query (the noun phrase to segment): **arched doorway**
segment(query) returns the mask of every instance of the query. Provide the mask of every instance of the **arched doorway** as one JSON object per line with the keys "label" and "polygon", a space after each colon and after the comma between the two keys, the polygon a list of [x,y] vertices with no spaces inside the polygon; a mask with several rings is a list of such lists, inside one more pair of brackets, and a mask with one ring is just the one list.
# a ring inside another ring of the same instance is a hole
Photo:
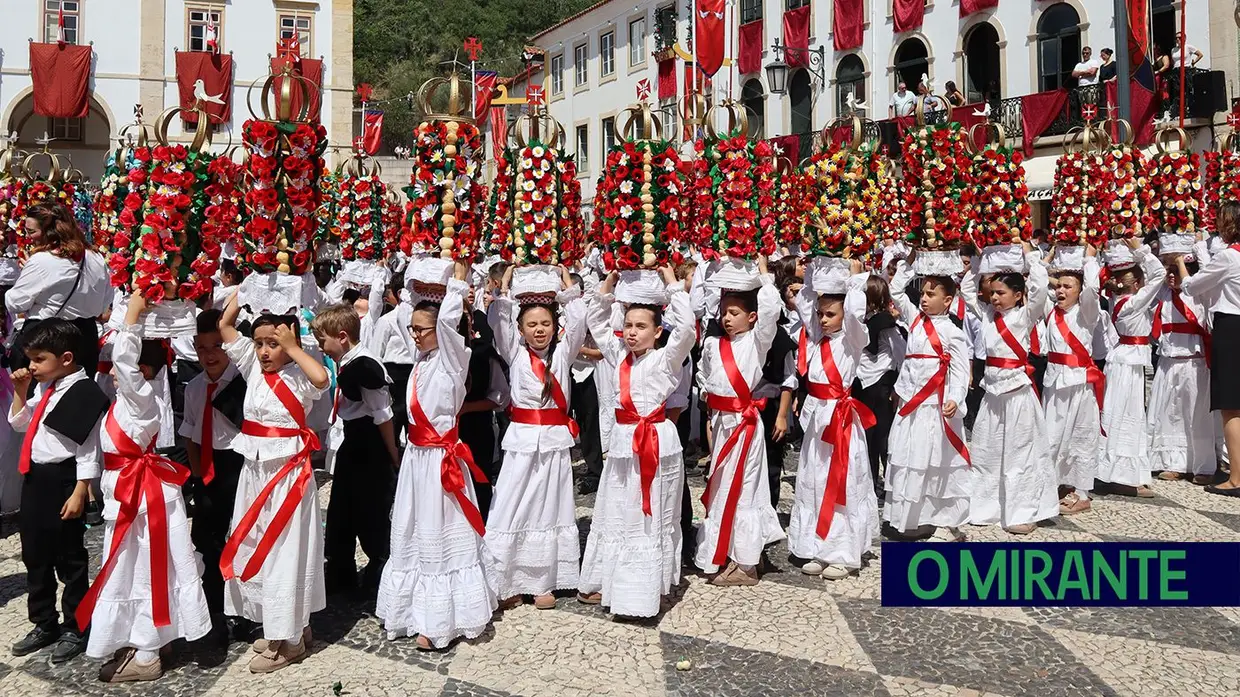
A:
{"label": "arched doorway", "polygon": [[761,82],[757,79],[751,79],[744,84],[742,92],[742,104],[748,113],[749,127],[749,137],[756,139],[761,139],[765,137],[764,121],[765,117],[765,97]]}
{"label": "arched doorway", "polygon": [[843,116],[847,111],[847,97],[851,94],[856,102],[862,103],[866,102],[867,95],[864,66],[859,56],[855,54],[850,54],[843,57],[838,64],[836,72],[836,116]]}
{"label": "arched doorway", "polygon": [[915,92],[924,75],[928,75],[929,67],[927,46],[919,39],[914,37],[910,37],[900,44],[896,51],[893,68],[894,70],[895,82],[892,86],[893,91],[897,90],[900,82],[905,83],[908,89]]}
{"label": "arched doorway", "polygon": [[1075,86],[1075,81],[1071,76],[1072,69],[1080,59],[1081,45],[1080,19],[1076,9],[1066,3],[1057,3],[1047,8],[1039,19],[1037,29],[1038,71],[1038,87],[1040,91],[1050,91]]}
{"label": "arched doorway", "polygon": [[808,72],[804,69],[797,69],[792,75],[789,81],[788,91],[790,102],[790,130],[792,134],[801,136],[800,141],[800,159],[807,157],[812,149],[813,117],[813,100],[811,80]]}
{"label": "arched doorway", "polygon": [[1175,38],[1179,28],[1176,13],[1176,6],[1174,0],[1151,0],[1150,21],[1153,45],[1159,47],[1163,53],[1168,55],[1175,45]]}
{"label": "arched doorway", "polygon": [[978,103],[987,98],[996,98],[1001,92],[999,37],[997,31],[991,23],[985,22],[971,28],[965,39],[964,46],[964,79],[963,92],[968,103]]}
{"label": "arched doorway", "polygon": [[107,152],[111,149],[116,128],[110,121],[107,110],[92,94],[89,98],[89,111],[86,117],[79,119],[56,119],[35,114],[33,93],[28,91],[15,98],[7,110],[9,115],[4,127],[4,133],[17,133],[17,147],[28,152],[41,151],[43,147],[38,141],[46,137],[53,138],[48,147],[50,151],[70,160],[73,167],[81,171],[88,179],[97,181],[102,175]]}

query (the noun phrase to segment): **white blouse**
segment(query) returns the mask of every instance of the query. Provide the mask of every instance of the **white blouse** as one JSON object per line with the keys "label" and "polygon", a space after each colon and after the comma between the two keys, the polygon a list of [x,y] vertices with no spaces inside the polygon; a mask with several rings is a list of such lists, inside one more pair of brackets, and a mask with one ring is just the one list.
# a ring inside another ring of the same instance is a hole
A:
{"label": "white blouse", "polygon": [[[153,382],[144,377],[138,365],[138,360],[141,350],[141,340],[132,327],[125,325],[113,335],[113,371],[117,382],[116,400],[112,408],[117,423],[139,448],[145,450],[159,434],[162,407],[161,400],[166,398]],[[103,469],[100,486],[104,494],[104,518],[115,520],[121,504],[113,494],[122,470]],[[108,417],[105,415],[99,427],[99,442],[103,453],[119,454],[119,448],[113,441],[106,427]],[[146,511],[147,501],[142,497],[139,511]],[[161,374],[156,379],[167,379]]]}
{"label": "white blouse", "polygon": [[[472,352],[467,343],[457,330],[464,308],[468,287],[465,283],[454,278],[450,280],[436,320],[438,348],[427,352],[416,352],[413,371],[407,387],[406,404],[412,405],[415,392],[420,409],[438,434],[444,435],[456,425],[459,412],[466,394],[465,384]],[[414,421],[411,411],[408,415],[411,425]]]}
{"label": "white blouse", "polygon": [[[246,380],[247,386],[243,409],[244,420],[270,427],[297,429],[301,427],[287,410],[266,381],[251,339],[241,336],[234,341],[224,344],[224,350]],[[280,436],[274,437],[252,436],[239,432],[229,448],[249,460],[260,461],[291,457],[302,449],[302,436]],[[308,416],[313,404],[326,390],[315,387],[295,362],[290,361],[277,372]]]}
{"label": "white blouse", "polygon": [[[779,292],[773,284],[773,276],[763,273],[757,295],[758,317],[752,330],[740,335],[732,337],[731,346],[736,366],[752,394],[762,379],[762,369],[777,332],[782,303]],[[721,337],[713,336],[705,339],[703,343],[698,381],[700,390],[705,393],[725,397],[732,397],[736,395],[722,362],[720,351]],[[733,426],[741,421],[741,413],[715,413],[715,418],[720,418],[725,426]]]}
{"label": "white blouse", "polygon": [[[1001,314],[1008,329],[1019,344],[1028,352],[1030,344],[1031,333],[1045,315],[1048,304],[1048,271],[1036,253],[1025,253],[1029,271],[1026,287],[1025,305],[1012,308]],[[990,304],[981,304],[977,297],[976,272],[969,270],[960,285],[966,304],[983,322],[982,339],[988,357],[1011,359],[1017,358],[998,331],[996,319],[999,314]],[[1033,386],[1024,368],[1005,368],[986,365],[982,385],[983,389],[990,394],[999,395],[1016,390],[1024,386]],[[978,268],[976,262],[971,269]]]}
{"label": "white blouse", "polygon": [[[1098,330],[1101,316],[1100,297],[1100,268],[1095,257],[1086,257],[1083,271],[1083,286],[1077,303],[1063,312],[1064,322],[1070,332],[1084,348],[1092,361],[1093,355],[1094,333]],[[1086,383],[1088,367],[1070,366],[1048,361],[1044,383],[1045,387],[1064,388]],[[1047,355],[1053,354],[1075,355],[1066,337],[1061,333],[1057,317],[1057,306],[1050,306],[1042,338]]]}
{"label": "white blouse", "polygon": [[[113,298],[108,267],[102,256],[92,251],[87,251],[81,264],[43,250],[28,258],[14,286],[6,292],[5,302],[9,311],[19,314],[24,313],[27,319],[45,319],[56,317],[67,319],[94,318],[103,314],[110,306]],[[81,278],[78,282],[79,266]],[[74,291],[75,280],[78,286]]]}
{"label": "white blouse", "polygon": [[[949,358],[949,369],[946,377],[943,400],[955,401],[963,414],[971,373],[971,353],[964,330],[955,325],[950,314],[923,315],[919,307],[908,298],[905,288],[913,273],[904,260],[900,260],[891,287],[891,295],[902,317],[910,318],[910,327],[905,354],[894,389],[901,400],[906,404],[928,384],[941,367],[938,358],[913,358],[909,356],[936,356],[925,325],[928,321],[932,323],[939,339],[941,349]],[[936,392],[927,399],[927,403],[937,403],[939,397]],[[948,312],[953,312],[954,302]],[[921,322],[915,321],[920,316]]]}
{"label": "white blouse", "polygon": [[[1145,277],[1145,284],[1136,293],[1114,299],[1111,315],[1115,331],[1121,337],[1149,337],[1152,331],[1153,308],[1166,282],[1166,269],[1145,245],[1133,251]],[[1110,351],[1106,360],[1125,365],[1149,365],[1151,360],[1151,344],[1139,345],[1118,343]]]}
{"label": "white blouse", "polygon": [[[867,304],[865,289],[868,273],[849,276],[843,310],[843,323],[839,331],[824,337],[817,314],[818,294],[806,285],[796,296],[797,309],[807,333],[806,382],[828,385],[830,381],[823,362],[821,344],[826,341],[844,389],[851,389],[861,355],[869,341],[868,329],[864,323]],[[836,399],[824,400],[810,394],[802,407],[800,421],[806,433],[819,433],[829,424],[834,412]]]}

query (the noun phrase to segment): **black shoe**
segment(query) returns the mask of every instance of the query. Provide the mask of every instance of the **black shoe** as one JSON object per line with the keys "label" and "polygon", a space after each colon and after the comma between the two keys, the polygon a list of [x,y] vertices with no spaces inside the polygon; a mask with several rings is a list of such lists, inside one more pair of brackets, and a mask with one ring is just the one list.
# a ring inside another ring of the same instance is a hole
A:
{"label": "black shoe", "polygon": [[599,486],[598,480],[590,479],[581,479],[578,484],[578,493],[581,495],[588,495],[597,493]]}
{"label": "black shoe", "polygon": [[11,649],[12,655],[16,657],[25,656],[56,643],[60,636],[59,627],[55,630],[49,630],[36,626],[25,637],[14,644]]}
{"label": "black shoe", "polygon": [[86,640],[83,635],[73,632],[67,631],[63,633],[53,649],[50,660],[52,664],[62,664],[67,662],[78,656],[84,652],[86,647]]}
{"label": "black shoe", "polygon": [[232,637],[235,641],[246,643],[250,643],[253,639],[257,627],[256,623],[241,617],[228,617],[225,622]]}

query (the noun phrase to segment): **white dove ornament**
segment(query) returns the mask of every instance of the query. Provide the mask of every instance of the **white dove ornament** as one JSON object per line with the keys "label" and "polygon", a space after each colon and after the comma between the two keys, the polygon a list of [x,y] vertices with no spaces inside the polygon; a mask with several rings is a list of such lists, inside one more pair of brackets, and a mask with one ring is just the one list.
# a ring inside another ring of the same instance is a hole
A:
{"label": "white dove ornament", "polygon": [[201,79],[197,79],[194,84],[194,97],[197,102],[205,104],[210,103],[222,105],[225,103],[221,98],[222,95],[210,95],[206,93],[205,82]]}

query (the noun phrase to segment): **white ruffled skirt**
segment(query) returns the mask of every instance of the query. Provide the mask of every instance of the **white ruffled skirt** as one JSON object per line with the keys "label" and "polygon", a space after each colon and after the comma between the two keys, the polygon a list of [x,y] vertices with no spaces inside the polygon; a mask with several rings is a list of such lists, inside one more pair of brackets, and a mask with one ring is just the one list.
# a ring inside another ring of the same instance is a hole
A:
{"label": "white ruffled skirt", "polygon": [[988,392],[984,394],[972,435],[970,506],[969,522],[976,525],[1000,524],[1005,527],[1035,522],[1058,516],[1058,477],[1048,454],[1042,408],[1029,385],[996,396]]}
{"label": "white ruffled skirt", "polygon": [[1121,364],[1108,360],[1106,367],[1106,390],[1100,424],[1105,434],[1100,434],[1098,451],[1096,479],[1104,482],[1135,487],[1151,484],[1145,402],[1145,366]]}
{"label": "white ruffled skirt", "polygon": [[[382,620],[389,637],[421,635],[441,649],[458,637],[475,638],[485,630],[497,606],[496,581],[485,563],[486,546],[464,514],[456,498],[443,489],[441,479],[442,449],[407,445],[399,475],[392,517],[390,557],[382,572],[375,614]],[[465,491],[470,501],[477,505],[471,474],[465,469]]]}
{"label": "white ruffled skirt", "polygon": [[658,614],[661,600],[680,579],[682,544],[680,521],[684,473],[680,452],[663,456],[650,487],[650,516],[643,513],[639,463],[632,453],[618,453],[614,452],[605,462],[581,569],[580,591],[584,593],[601,592],[603,605],[615,614],[633,617],[651,617]]}
{"label": "white ruffled skirt", "polygon": [[1046,387],[1043,402],[1050,458],[1058,474],[1058,483],[1085,493],[1092,490],[1097,469],[1097,459],[1100,431],[1100,414],[1093,386],[1087,383],[1065,387]]}
{"label": "white ruffled skirt", "polygon": [[565,449],[548,452],[505,452],[502,467],[496,482],[487,524],[486,543],[494,561],[498,596],[502,600],[519,594],[540,595],[557,590],[578,588],[580,551],[570,454]]}
{"label": "white ruffled skirt", "polygon": [[860,569],[863,555],[870,550],[879,531],[880,519],[869,461],[865,431],[854,416],[852,426],[845,493],[846,505],[837,505],[826,538],[820,538],[817,533],[818,521],[826,488],[834,446],[821,439],[825,424],[818,424],[816,418],[809,421],[816,427],[807,429],[802,443],[788,531],[789,551],[795,557]]}
{"label": "white ruffled skirt", "polygon": [[[130,647],[145,651],[155,651],[179,638],[194,641],[207,635],[212,627],[210,613],[201,583],[202,561],[192,545],[184,504],[179,488],[162,484],[168,522],[168,577],[170,625],[156,628],[154,624],[150,558],[150,533],[147,512],[142,510],[129,528],[117,552],[117,560],[99,595],[93,612],[86,654],[92,658],[109,658],[119,649]],[[105,522],[104,559],[111,547],[116,521],[111,515]],[[115,477],[104,489],[104,497],[114,498]]]}
{"label": "white ruffled skirt", "polygon": [[[241,574],[279,508],[293,487],[296,476],[292,473],[279,481],[261,511],[256,523],[240,546],[233,567],[237,577],[225,582],[225,614],[232,616],[240,616],[262,625],[264,638],[273,641],[299,641],[312,613],[325,608],[323,531],[316,487],[311,480],[288,524],[278,537],[258,574],[248,581],[240,581]],[[230,531],[230,535],[266,485],[289,458],[261,461],[246,460],[240,475]]]}
{"label": "white ruffled skirt", "polygon": [[1147,420],[1150,454],[1149,468],[1153,470],[1192,474],[1213,474],[1217,468],[1214,432],[1214,416],[1209,409],[1209,372],[1203,358],[1178,358],[1160,357],[1152,388]]}
{"label": "white ruffled skirt", "polygon": [[[883,510],[883,519],[899,531],[911,531],[922,525],[941,527],[958,527],[968,521],[971,478],[968,464],[947,439],[944,432],[941,408],[937,403],[926,402],[907,416],[896,415],[890,433],[886,485],[886,503]],[[964,429],[961,415],[949,420],[953,430],[963,439]]]}

